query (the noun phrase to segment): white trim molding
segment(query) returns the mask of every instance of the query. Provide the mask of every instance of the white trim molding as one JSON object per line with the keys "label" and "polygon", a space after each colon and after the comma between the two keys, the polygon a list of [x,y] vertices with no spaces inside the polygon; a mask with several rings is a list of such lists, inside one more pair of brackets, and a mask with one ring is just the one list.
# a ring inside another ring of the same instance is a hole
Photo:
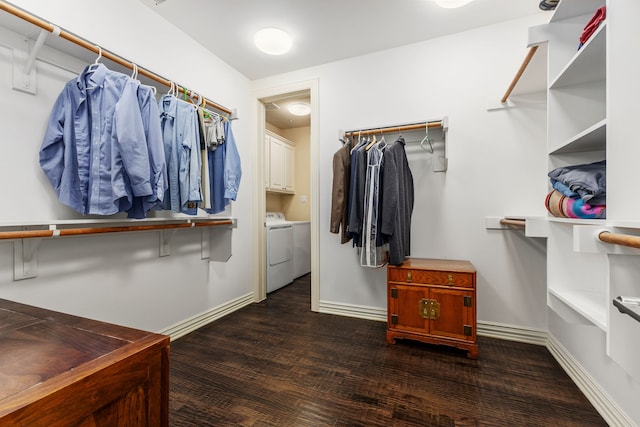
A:
{"label": "white trim molding", "polygon": [[338,315],[349,317],[359,318],[369,320],[380,321],[387,322],[387,312],[386,308],[380,308],[347,304],[324,301],[319,301],[319,313]]}
{"label": "white trim molding", "polygon": [[547,332],[545,331],[531,328],[525,328],[517,326],[491,322],[477,321],[477,335],[506,340],[537,345],[546,346],[547,344]]}
{"label": "white trim molding", "polygon": [[231,313],[251,304],[254,302],[254,293],[247,294],[221,305],[191,317],[175,324],[157,333],[169,335],[172,341],[177,339]]}
{"label": "white trim molding", "polygon": [[563,369],[599,413],[610,426],[623,427],[638,427],[615,402],[601,387],[595,380],[559,342],[555,338],[552,334],[548,334],[548,339],[547,348]]}

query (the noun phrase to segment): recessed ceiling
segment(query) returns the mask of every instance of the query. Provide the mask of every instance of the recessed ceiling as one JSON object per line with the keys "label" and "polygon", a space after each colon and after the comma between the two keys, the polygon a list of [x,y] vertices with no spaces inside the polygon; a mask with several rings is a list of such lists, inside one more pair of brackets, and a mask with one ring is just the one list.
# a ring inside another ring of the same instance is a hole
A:
{"label": "recessed ceiling", "polygon": [[[477,0],[458,9],[442,9],[431,0],[165,0],[158,4],[153,0],[140,0],[200,43],[235,69],[252,80],[396,47],[521,17],[543,13],[539,8],[539,0]],[[293,47],[289,53],[279,56],[271,56],[257,50],[253,42],[254,32],[267,27],[277,27],[287,32],[294,38]]]}

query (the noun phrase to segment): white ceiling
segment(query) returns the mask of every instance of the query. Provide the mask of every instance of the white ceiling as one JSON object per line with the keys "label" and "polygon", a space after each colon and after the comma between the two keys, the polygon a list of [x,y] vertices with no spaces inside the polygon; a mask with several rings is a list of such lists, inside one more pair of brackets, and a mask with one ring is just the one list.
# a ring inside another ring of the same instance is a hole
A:
{"label": "white ceiling", "polygon": [[[540,0],[477,0],[459,9],[442,9],[431,0],[157,0],[140,0],[200,43],[235,69],[252,80],[400,46],[528,15],[543,13],[538,6]],[[253,34],[264,27],[278,27],[288,32],[294,37],[294,46],[290,52],[281,56],[271,56],[258,51],[253,44]]]}

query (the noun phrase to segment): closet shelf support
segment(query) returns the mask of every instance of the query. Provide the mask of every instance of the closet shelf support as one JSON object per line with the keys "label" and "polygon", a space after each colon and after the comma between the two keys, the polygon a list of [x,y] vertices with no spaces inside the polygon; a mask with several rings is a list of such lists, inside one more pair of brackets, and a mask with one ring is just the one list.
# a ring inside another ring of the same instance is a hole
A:
{"label": "closet shelf support", "polygon": [[[101,51],[103,57],[108,59],[130,70],[134,70],[134,63],[101,48],[69,32],[62,30],[56,26],[12,5],[0,0],[0,9],[8,13],[32,24],[48,32],[56,34],[62,38],[97,54]],[[143,75],[148,78],[167,87],[171,87],[173,82],[141,67],[137,66],[139,75]],[[232,110],[206,99],[206,105],[230,115],[235,114]],[[185,93],[187,96],[194,95],[194,92],[178,85],[178,91]]]}

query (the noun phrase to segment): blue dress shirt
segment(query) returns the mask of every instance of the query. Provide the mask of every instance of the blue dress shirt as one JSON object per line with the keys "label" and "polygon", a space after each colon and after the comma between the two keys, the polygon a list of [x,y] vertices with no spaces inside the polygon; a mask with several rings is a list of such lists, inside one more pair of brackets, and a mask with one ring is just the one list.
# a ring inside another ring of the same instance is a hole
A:
{"label": "blue dress shirt", "polygon": [[197,210],[197,204],[202,202],[200,182],[201,173],[200,166],[199,134],[196,109],[194,105],[180,100],[172,95],[164,95],[159,102],[160,117],[166,162],[167,166],[168,186],[162,205],[163,209],[191,214],[195,214]]}
{"label": "blue dress shirt", "polygon": [[224,197],[227,205],[230,200],[236,200],[238,190],[242,173],[241,168],[241,162],[230,122],[227,120],[224,124],[225,143],[226,147],[224,165],[224,178],[225,186]]}
{"label": "blue dress shirt", "polygon": [[136,88],[129,76],[108,70],[103,64],[87,66],[77,78],[68,82],[54,104],[39,155],[41,167],[51,183],[62,203],[83,214],[107,215],[117,213],[129,194],[136,196],[147,196],[152,194],[150,179],[150,167],[140,110],[137,100]]}
{"label": "blue dress shirt", "polygon": [[152,195],[141,197],[133,197],[133,202],[130,208],[121,210],[127,210],[129,218],[135,218],[140,219],[145,218],[148,212],[162,203],[166,191],[168,187],[165,157],[158,105],[151,87],[138,84],[137,96],[141,114],[150,164],[150,181],[152,189]]}

